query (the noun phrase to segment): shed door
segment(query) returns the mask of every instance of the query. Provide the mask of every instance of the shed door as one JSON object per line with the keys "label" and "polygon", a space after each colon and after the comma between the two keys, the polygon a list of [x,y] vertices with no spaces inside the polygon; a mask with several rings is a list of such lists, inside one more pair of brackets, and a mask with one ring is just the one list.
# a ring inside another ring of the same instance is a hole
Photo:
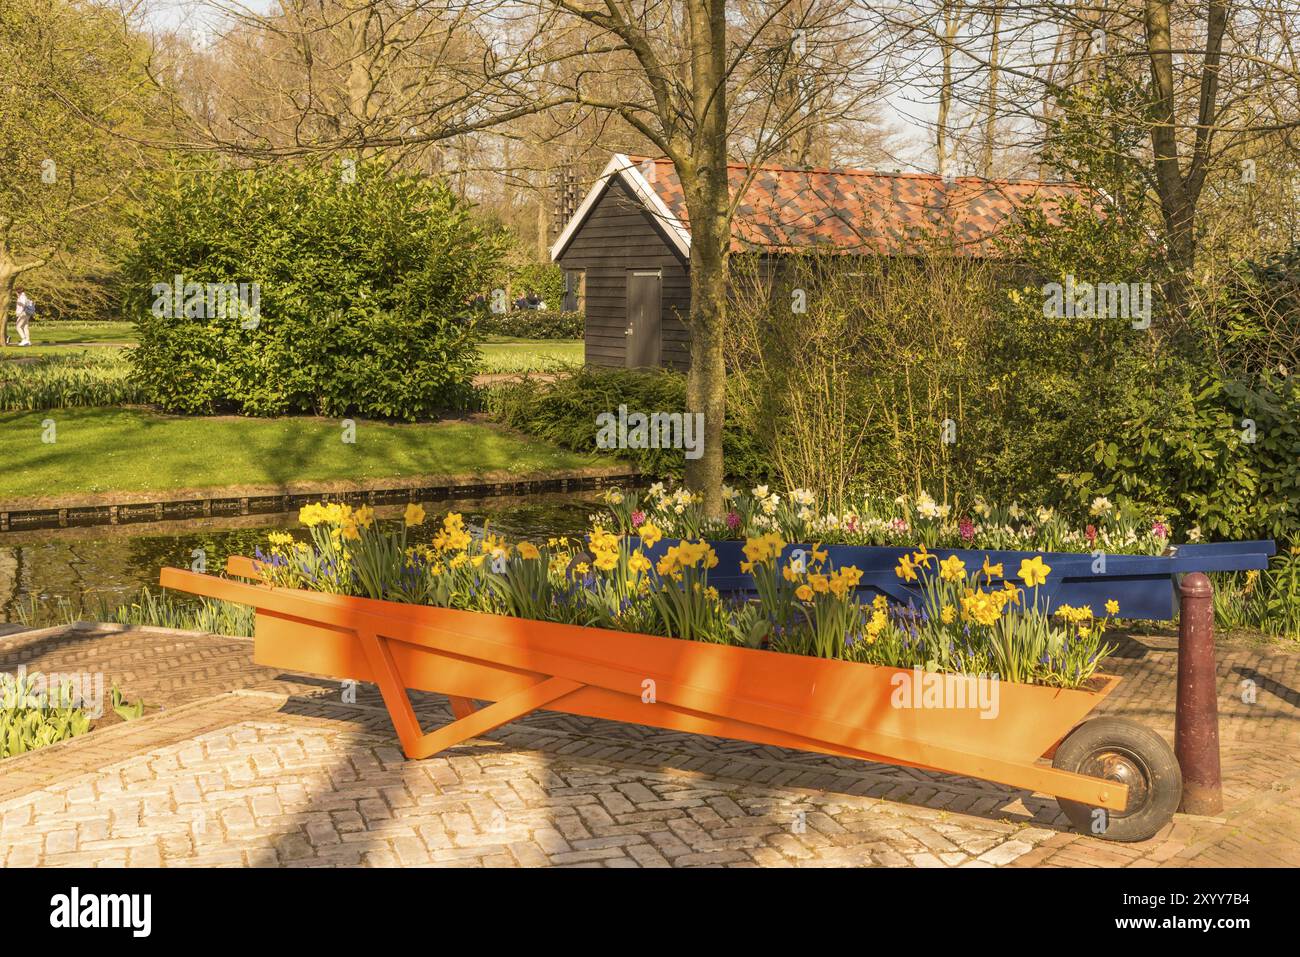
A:
{"label": "shed door", "polygon": [[656,367],[660,364],[661,334],[661,275],[659,270],[629,270],[627,277],[627,317],[625,357],[626,367]]}

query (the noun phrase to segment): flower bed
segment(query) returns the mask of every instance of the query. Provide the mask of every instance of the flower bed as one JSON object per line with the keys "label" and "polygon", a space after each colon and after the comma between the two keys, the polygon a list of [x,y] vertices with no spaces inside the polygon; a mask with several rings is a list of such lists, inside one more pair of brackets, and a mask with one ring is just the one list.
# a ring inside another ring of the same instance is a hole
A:
{"label": "flower bed", "polygon": [[[1100,496],[1089,505],[1087,522],[1077,523],[1051,508],[1025,509],[1015,502],[1003,508],[977,498],[964,508],[938,502],[927,493],[893,498],[865,496],[856,504],[838,511],[817,508],[817,496],[807,489],[795,489],[783,495],[763,485],[748,492],[724,487],[727,515],[721,522],[706,518],[700,498],[686,489],[671,490],[656,482],[643,497],[632,491],[609,489],[603,498],[609,513],[592,519],[631,534],[647,521],[667,538],[744,539],[775,531],[788,542],[817,542],[823,545],[942,548],[1156,555],[1172,544],[1172,527],[1166,516],[1146,514],[1131,503],[1116,504]],[[1200,530],[1192,527],[1185,537],[1190,543],[1200,540]]]}
{"label": "flower bed", "polygon": [[271,585],[783,652],[892,667],[1004,678],[1011,681],[1069,688],[1088,687],[1110,647],[1103,638],[1114,606],[1098,617],[1091,608],[1059,607],[1050,612],[1040,593],[1054,571],[1040,556],[1025,559],[1013,573],[986,560],[978,566],[953,555],[942,561],[924,545],[903,554],[895,573],[921,587],[922,601],[902,604],[879,595],[865,601],[858,596],[861,568],[834,562],[829,551],[816,546],[796,561],[783,558],[787,543],[774,530],[752,537],[742,545],[758,598],[722,594],[709,578],[718,565],[718,551],[707,541],[682,541],[659,549],[658,529],[643,520],[636,538],[596,525],[585,548],[568,540],[508,543],[489,531],[473,536],[457,513],[449,513],[429,545],[408,544],[408,530],[426,519],[421,506],[409,505],[400,528],[381,531],[370,508],[320,504],[304,507],[300,517],[312,532],[310,545],[273,532],[268,550],[257,554],[261,575]]}
{"label": "flower bed", "polygon": [[[911,535],[941,561],[954,560],[969,566],[1017,568],[1037,556],[1056,571],[1035,594],[1044,612],[1068,611],[1070,607],[1097,608],[1117,600],[1128,620],[1171,620],[1177,613],[1175,576],[1186,573],[1264,569],[1276,549],[1272,541],[1170,545],[1171,529],[1166,519],[1141,517],[1132,506],[1117,507],[1104,498],[1094,499],[1089,522],[1080,531],[1051,509],[1037,509],[1033,517],[1015,505],[1002,510],[977,501],[969,518],[923,494],[915,501],[902,496],[889,503],[867,501],[860,509],[816,514],[809,491],[795,490],[784,497],[761,486],[748,493],[725,489],[728,510],[725,521],[708,521],[696,496],[685,490],[670,492],[657,483],[642,502],[635,493],[611,488],[604,495],[607,512],[592,516],[592,522],[630,532],[654,559],[677,540],[672,535],[706,535],[720,560],[711,580],[721,591],[754,594],[758,590],[743,544],[755,536],[776,535],[787,541],[780,562],[805,561],[812,550],[825,551],[833,567],[856,567],[863,573],[857,590],[864,597],[882,596],[903,606],[924,607],[924,584],[913,571]],[[1073,545],[1084,551],[1056,551]],[[1199,538],[1194,528],[1187,537]]]}

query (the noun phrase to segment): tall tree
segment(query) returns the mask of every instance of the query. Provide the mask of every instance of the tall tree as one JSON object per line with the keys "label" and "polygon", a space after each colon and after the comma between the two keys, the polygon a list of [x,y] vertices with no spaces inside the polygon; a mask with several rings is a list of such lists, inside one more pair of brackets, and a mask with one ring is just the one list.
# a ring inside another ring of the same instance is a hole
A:
{"label": "tall tree", "polygon": [[37,280],[49,288],[84,271],[87,259],[110,248],[134,173],[145,162],[130,140],[154,114],[154,95],[144,68],[144,45],[115,10],[82,0],[0,0],[0,343],[5,342],[15,286]]}

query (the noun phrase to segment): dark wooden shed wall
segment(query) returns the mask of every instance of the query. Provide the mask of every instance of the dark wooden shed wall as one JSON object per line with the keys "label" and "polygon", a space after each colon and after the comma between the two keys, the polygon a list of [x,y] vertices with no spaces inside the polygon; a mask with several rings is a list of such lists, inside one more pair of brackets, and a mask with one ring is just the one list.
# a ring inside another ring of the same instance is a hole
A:
{"label": "dark wooden shed wall", "polygon": [[660,268],[662,276],[662,339],[661,364],[683,371],[689,367],[689,331],[681,317],[688,315],[690,298],[688,266],[655,219],[618,176],[611,180],[557,261],[564,269],[585,269],[585,350],[587,364],[622,368],[625,364],[625,330],[627,326],[627,270]]}

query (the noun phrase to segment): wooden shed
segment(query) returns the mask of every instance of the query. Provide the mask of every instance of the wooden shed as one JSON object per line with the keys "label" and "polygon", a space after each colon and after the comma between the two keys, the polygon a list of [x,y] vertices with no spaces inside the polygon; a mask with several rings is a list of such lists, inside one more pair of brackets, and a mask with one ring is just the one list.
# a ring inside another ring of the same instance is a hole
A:
{"label": "wooden shed", "polygon": [[[1050,214],[1064,197],[1081,195],[1078,184],[1025,180],[1004,180],[838,169],[808,169],[732,164],[728,172],[734,190],[753,174],[732,224],[732,251],[755,251],[775,257],[826,245],[850,255],[914,255],[938,242],[960,255],[989,257],[1001,254],[996,238],[1023,205],[1041,202]],[[615,153],[551,248],[551,257],[566,273],[566,308],[585,312],[585,361],[590,365],[613,367],[669,367],[684,371],[689,367],[689,330],[684,321],[690,306],[689,255],[691,238],[682,189],[671,161]]]}

